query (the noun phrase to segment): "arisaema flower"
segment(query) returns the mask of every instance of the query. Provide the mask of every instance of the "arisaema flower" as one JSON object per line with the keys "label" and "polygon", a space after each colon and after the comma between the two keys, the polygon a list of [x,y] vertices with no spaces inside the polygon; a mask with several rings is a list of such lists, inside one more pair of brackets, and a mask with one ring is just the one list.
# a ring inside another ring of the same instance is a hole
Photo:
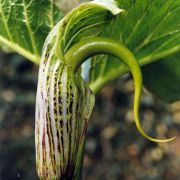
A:
{"label": "arisaema flower", "polygon": [[78,179],[82,162],[84,142],[89,119],[95,102],[95,97],[78,72],[78,68],[85,59],[101,53],[115,56],[127,66],[133,77],[135,86],[134,111],[134,117],[137,128],[144,137],[154,142],[165,142],[173,140],[171,139],[159,140],[151,137],[144,132],[141,126],[139,116],[139,107],[142,88],[142,76],[140,67],[133,54],[122,44],[109,38],[103,37],[99,37],[101,32],[106,24],[112,20],[114,15],[121,14],[125,11],[118,8],[117,4],[112,0],[108,2],[104,0],[96,0],[89,3],[82,4],[71,12],[58,23],[49,34],[44,45],[40,66],[36,105],[36,126],[35,130],[36,152],[36,157],[37,171],[40,179]]}

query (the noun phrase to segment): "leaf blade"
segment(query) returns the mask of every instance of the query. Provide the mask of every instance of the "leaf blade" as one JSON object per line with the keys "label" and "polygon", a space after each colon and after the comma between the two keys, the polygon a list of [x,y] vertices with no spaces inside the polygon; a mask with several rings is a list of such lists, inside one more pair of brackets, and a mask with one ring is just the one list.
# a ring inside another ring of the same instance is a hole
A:
{"label": "leaf blade", "polygon": [[149,90],[155,94],[160,98],[165,101],[169,103],[173,102],[180,99],[180,60],[180,52],[179,52],[157,62],[149,65],[142,68],[144,84],[148,90]]}
{"label": "leaf blade", "polygon": [[[180,18],[179,20],[180,12],[179,10],[180,6],[180,0],[175,1],[171,0],[167,1],[163,0],[152,0],[154,1],[146,0],[143,1],[139,0],[134,1],[128,0],[117,0],[119,3],[121,8],[127,10],[128,14],[124,17],[118,17],[105,31],[102,36],[110,37],[122,43],[132,51],[141,65],[146,65],[150,63],[166,57],[176,53],[180,51]],[[92,66],[88,67],[91,71],[89,71],[89,83],[93,88],[93,84],[96,86],[105,84],[110,81],[129,71],[123,64],[115,60],[115,58],[108,56],[106,62],[102,61],[100,56],[93,58]],[[105,69],[100,71],[98,67],[101,67]],[[116,72],[113,70],[116,69]]]}
{"label": "leaf blade", "polygon": [[12,50],[16,51],[32,61],[38,63],[40,58],[41,50],[47,35],[56,22],[61,19],[62,16],[60,11],[54,4],[54,0],[49,0],[45,2],[41,0],[40,1],[26,0],[14,0],[8,1],[4,0],[0,0],[0,43],[4,44],[10,47]]}

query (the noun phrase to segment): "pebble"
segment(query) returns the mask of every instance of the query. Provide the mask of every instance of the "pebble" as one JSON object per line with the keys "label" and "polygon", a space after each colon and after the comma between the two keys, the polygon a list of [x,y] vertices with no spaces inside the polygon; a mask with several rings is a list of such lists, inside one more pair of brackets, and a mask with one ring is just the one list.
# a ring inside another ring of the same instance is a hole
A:
{"label": "pebble", "polygon": [[10,102],[14,101],[15,95],[13,91],[11,90],[5,90],[1,92],[1,96],[5,101]]}
{"label": "pebble", "polygon": [[116,134],[118,130],[118,127],[109,126],[105,128],[102,133],[103,137],[108,140],[112,139]]}
{"label": "pebble", "polygon": [[162,159],[164,154],[162,149],[158,147],[154,149],[151,151],[151,156],[152,160],[156,161],[160,161]]}
{"label": "pebble", "polygon": [[180,124],[180,111],[178,111],[174,113],[173,116],[173,122],[177,124]]}

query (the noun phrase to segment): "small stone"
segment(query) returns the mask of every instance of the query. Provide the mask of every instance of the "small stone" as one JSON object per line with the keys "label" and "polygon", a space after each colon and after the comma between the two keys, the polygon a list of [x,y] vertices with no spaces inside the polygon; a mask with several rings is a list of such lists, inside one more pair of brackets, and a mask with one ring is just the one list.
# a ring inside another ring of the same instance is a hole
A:
{"label": "small stone", "polygon": [[151,154],[152,160],[156,161],[160,161],[162,159],[164,154],[162,149],[158,147],[158,148],[153,149],[151,152]]}
{"label": "small stone", "polygon": [[177,124],[180,124],[180,110],[179,112],[175,112],[173,115],[173,122]]}
{"label": "small stone", "polygon": [[22,130],[22,135],[27,137],[32,135],[33,131],[32,127],[29,125],[24,125],[24,126]]}
{"label": "small stone", "polygon": [[12,102],[14,100],[15,96],[14,92],[11,90],[6,90],[2,92],[1,95],[4,100],[8,102]]}
{"label": "small stone", "polygon": [[150,121],[151,124],[153,120],[154,120],[155,116],[153,111],[148,109],[149,110],[144,111],[143,115],[145,120]]}
{"label": "small stone", "polygon": [[109,139],[108,140],[113,138],[116,134],[118,130],[118,128],[117,127],[109,126],[103,130],[102,134],[105,139]]}
{"label": "small stone", "polygon": [[147,92],[143,91],[144,92],[146,92],[142,94],[141,103],[143,105],[150,107],[154,106],[155,102],[155,100],[151,94],[150,94],[146,91]]}
{"label": "small stone", "polygon": [[176,102],[171,105],[171,109],[173,112],[180,111],[180,101],[178,101]]}
{"label": "small stone", "polygon": [[97,148],[97,143],[95,139],[91,138],[92,139],[88,139],[85,145],[86,150],[88,154],[92,154],[91,155],[95,153]]}
{"label": "small stone", "polygon": [[91,165],[92,163],[90,159],[86,154],[84,157],[83,164],[86,168],[87,167]]}
{"label": "small stone", "polygon": [[139,149],[137,145],[135,144],[131,144],[133,145],[129,145],[127,149],[128,153],[131,157],[134,157],[138,155],[139,151]]}
{"label": "small stone", "polygon": [[166,124],[164,123],[160,123],[162,124],[157,125],[156,130],[157,132],[161,137],[165,135],[166,134],[168,129]]}
{"label": "small stone", "polygon": [[129,80],[129,81],[125,83],[124,88],[126,92],[133,92],[134,90],[134,84],[133,80]]}
{"label": "small stone", "polygon": [[126,121],[131,124],[134,123],[134,114],[133,109],[129,110],[128,110],[125,116]]}

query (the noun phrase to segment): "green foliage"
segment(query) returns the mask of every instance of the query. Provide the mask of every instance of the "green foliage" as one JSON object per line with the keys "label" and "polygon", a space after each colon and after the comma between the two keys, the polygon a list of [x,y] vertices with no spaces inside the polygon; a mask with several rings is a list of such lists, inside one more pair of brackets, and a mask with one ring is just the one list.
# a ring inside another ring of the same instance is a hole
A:
{"label": "green foliage", "polygon": [[[126,16],[120,16],[115,19],[113,17],[108,11],[99,11],[95,7],[93,11],[87,9],[82,13],[83,9],[78,11],[74,10],[64,19],[64,26],[59,32],[62,39],[59,50],[64,54],[68,51],[69,48],[85,37],[94,36],[110,37],[120,42],[129,48],[136,57],[140,65],[146,65],[147,67],[143,70],[144,75],[149,74],[153,66],[147,66],[150,63],[162,59],[161,63],[156,66],[160,67],[157,72],[153,69],[153,75],[163,74],[164,69],[166,69],[167,77],[174,76],[176,75],[176,82],[179,82],[179,77],[175,71],[179,71],[173,65],[178,63],[179,56],[173,55],[180,51],[180,0],[116,0],[120,8],[124,9],[128,12]],[[62,17],[60,10],[54,4],[55,0],[40,1],[26,0],[11,0],[13,1],[0,0],[0,43],[2,43],[34,62],[38,63],[41,55],[41,50],[47,35],[54,26]],[[124,64],[118,61],[114,57],[106,56],[96,56],[89,67],[89,64],[84,68],[89,77],[89,84],[91,88],[101,89],[110,81],[129,71]],[[153,78],[149,77],[148,84],[145,78],[145,85],[164,100],[173,101],[179,99],[179,95],[173,84],[161,83],[164,80],[159,77],[159,86],[155,85]],[[117,14],[115,6],[116,2],[112,1],[95,1],[95,3],[101,2],[102,9],[109,7],[113,14]],[[174,61],[168,60],[168,66],[166,62],[162,63],[167,57],[172,59]],[[161,89],[166,89],[168,93],[161,92]],[[175,73],[168,74],[170,71]],[[77,14],[81,11],[81,15]],[[107,23],[111,22],[108,26]]]}
{"label": "green foliage", "polygon": [[173,55],[167,57],[157,62],[144,67],[143,70],[143,77],[145,86],[155,94],[162,99],[168,102],[177,101],[175,100],[180,99],[180,52]]}
{"label": "green foliage", "polygon": [[36,1],[32,0],[13,0],[9,1],[5,0],[0,0],[0,43],[3,43],[8,46],[15,51],[23,55],[27,58],[33,61],[38,63],[41,55],[41,50],[47,35],[52,28],[57,22],[57,21],[61,19],[61,14],[58,8],[54,4],[54,0],[45,0],[47,1],[40,0]]}
{"label": "green foliage", "polygon": [[[180,0],[167,0],[135,0],[137,1],[129,0],[118,0],[120,7],[124,9],[128,12],[127,16],[121,16],[119,17],[106,28],[105,32],[102,33],[101,36],[111,37],[119,41],[129,48],[134,54],[141,65],[145,65],[157,60],[164,58],[177,52],[180,51]],[[89,78],[91,87],[103,86],[108,82],[116,78],[129,70],[125,66],[125,65],[111,57],[98,56],[94,58],[90,67],[90,74]],[[172,66],[168,67],[161,64],[161,69],[165,68],[168,71],[176,71],[174,63],[168,62]],[[172,89],[167,90],[171,95],[173,100],[177,100],[178,97],[174,91],[174,88],[170,88]],[[166,88],[164,83],[158,91],[163,88]],[[172,61],[179,61],[179,57]],[[153,89],[153,83],[151,83],[151,89]],[[159,69],[159,74],[163,74]],[[158,80],[161,81],[160,75]],[[85,66],[86,70],[89,67]],[[180,80],[177,76],[178,81]],[[169,87],[171,86],[169,82]]]}

